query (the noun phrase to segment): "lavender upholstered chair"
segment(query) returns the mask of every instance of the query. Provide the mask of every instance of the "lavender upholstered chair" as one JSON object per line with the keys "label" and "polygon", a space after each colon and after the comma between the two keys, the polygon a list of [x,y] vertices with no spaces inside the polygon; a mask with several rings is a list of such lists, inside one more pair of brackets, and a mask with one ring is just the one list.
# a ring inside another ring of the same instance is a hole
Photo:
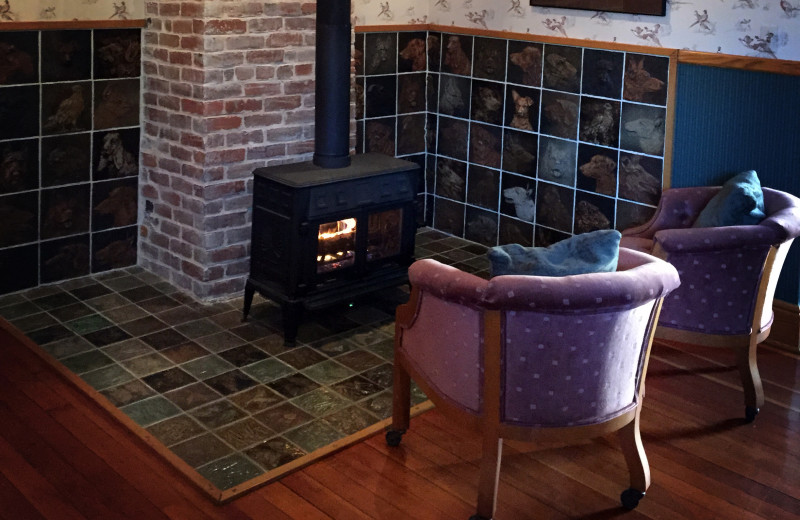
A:
{"label": "lavender upholstered chair", "polygon": [[483,434],[483,451],[476,518],[491,518],[494,512],[503,438],[531,441],[542,439],[587,439],[618,430],[630,475],[630,488],[621,494],[624,507],[634,508],[649,485],[649,468],[640,439],[639,420],[644,379],[654,326],[663,297],[680,283],[675,268],[647,254],[621,249],[617,272],[555,277],[508,275],[495,277],[488,281],[430,259],[417,261],[408,269],[412,289],[409,303],[399,306],[396,313],[393,423],[385,438],[390,445],[398,445],[409,425],[410,377],[415,381],[443,414]]}
{"label": "lavender upholstered chair", "polygon": [[757,225],[705,228],[691,228],[698,215],[720,187],[670,188],[663,193],[655,214],[648,223],[623,231],[622,246],[648,252],[671,263],[680,273],[682,285],[665,299],[655,337],[685,343],[736,349],[738,366],[744,390],[746,419],[752,422],[764,401],[763,390],[756,362],[757,345],[769,336],[773,318],[772,305],[778,276],[792,240],[800,234],[800,199],[780,191],[763,188],[766,218]]}

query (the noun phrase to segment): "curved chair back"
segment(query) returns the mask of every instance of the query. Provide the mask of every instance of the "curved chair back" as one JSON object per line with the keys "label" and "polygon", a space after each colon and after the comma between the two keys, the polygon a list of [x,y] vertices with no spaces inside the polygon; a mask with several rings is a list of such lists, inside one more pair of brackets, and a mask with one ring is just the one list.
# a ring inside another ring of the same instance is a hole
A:
{"label": "curved chair back", "polygon": [[[663,297],[680,284],[675,268],[649,255],[622,248],[617,272],[555,277],[506,275],[485,280],[430,259],[414,262],[409,271],[412,293],[409,303],[398,307],[396,325],[393,430],[400,432],[408,428],[408,380],[410,375],[444,414],[483,432],[490,460],[499,438],[526,440],[549,436],[590,437],[621,429],[637,420],[652,333]],[[643,492],[649,482],[636,446],[625,450],[633,454],[632,486]],[[633,436],[638,439],[638,421]]]}

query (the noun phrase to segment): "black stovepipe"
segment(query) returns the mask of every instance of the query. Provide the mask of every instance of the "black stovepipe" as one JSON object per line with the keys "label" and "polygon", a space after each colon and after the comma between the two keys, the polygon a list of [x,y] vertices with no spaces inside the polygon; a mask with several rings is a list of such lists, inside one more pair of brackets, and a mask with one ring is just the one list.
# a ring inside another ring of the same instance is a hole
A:
{"label": "black stovepipe", "polygon": [[315,165],[325,168],[342,168],[350,165],[350,101],[351,41],[350,0],[317,0],[316,37],[315,146],[313,161]]}

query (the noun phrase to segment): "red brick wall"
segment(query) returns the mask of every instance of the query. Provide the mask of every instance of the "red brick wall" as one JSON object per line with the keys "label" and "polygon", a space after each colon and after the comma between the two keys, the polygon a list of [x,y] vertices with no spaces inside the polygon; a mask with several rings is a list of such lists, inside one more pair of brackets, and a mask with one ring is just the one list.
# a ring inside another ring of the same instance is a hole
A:
{"label": "red brick wall", "polygon": [[309,160],[313,151],[314,61],[314,26],[315,2],[200,0],[169,1],[155,0],[146,3],[147,16],[152,20],[143,37],[142,177],[140,191],[144,215],[141,229],[139,264],[201,298],[210,299],[225,297],[242,291],[249,269],[250,215],[253,169],[264,165]]}

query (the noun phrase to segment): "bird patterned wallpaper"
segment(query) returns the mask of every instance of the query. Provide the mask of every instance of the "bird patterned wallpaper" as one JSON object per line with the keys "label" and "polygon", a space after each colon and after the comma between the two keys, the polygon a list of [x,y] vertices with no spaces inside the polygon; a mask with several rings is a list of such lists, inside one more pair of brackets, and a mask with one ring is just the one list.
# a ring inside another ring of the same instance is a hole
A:
{"label": "bird patterned wallpaper", "polygon": [[0,29],[3,22],[59,21],[72,20],[127,20],[144,18],[144,0],[0,0]]}
{"label": "bird patterned wallpaper", "polygon": [[530,7],[528,0],[430,0],[426,2],[411,0],[353,0],[354,25],[432,24],[601,41],[757,57],[800,61],[800,0],[667,0],[667,14],[663,17],[536,7]]}

